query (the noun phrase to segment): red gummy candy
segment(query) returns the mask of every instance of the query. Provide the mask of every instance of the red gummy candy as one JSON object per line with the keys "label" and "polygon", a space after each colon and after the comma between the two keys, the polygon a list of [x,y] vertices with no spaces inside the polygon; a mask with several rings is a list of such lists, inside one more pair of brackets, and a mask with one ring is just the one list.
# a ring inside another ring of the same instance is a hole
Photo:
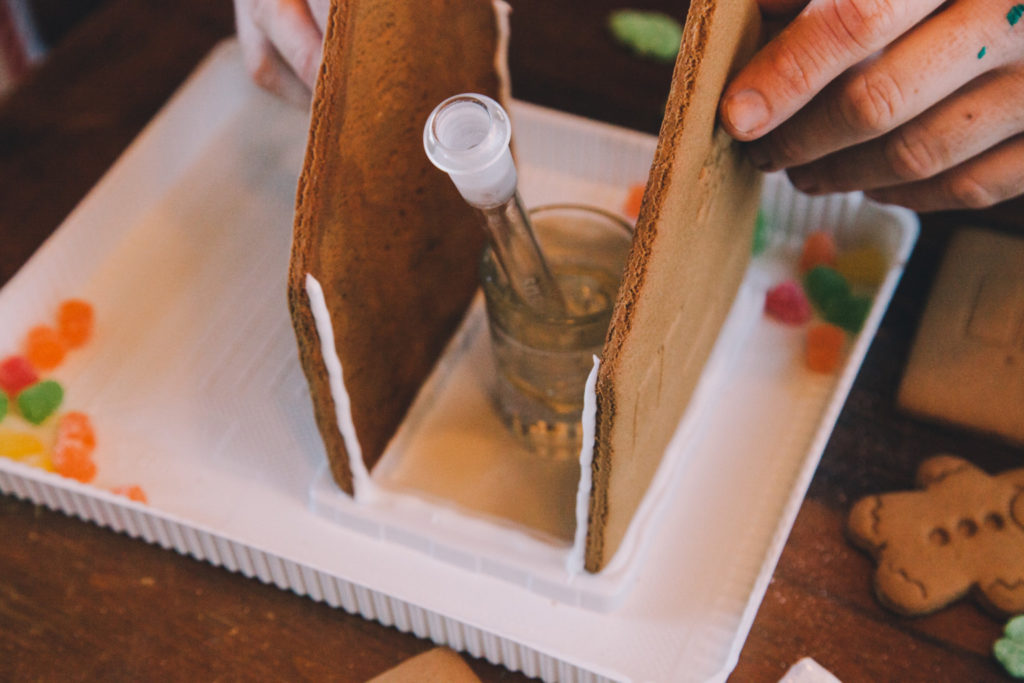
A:
{"label": "red gummy candy", "polygon": [[842,352],[846,337],[845,332],[837,326],[827,323],[823,323],[811,327],[808,331],[806,343],[806,364],[813,372],[828,373],[834,372],[839,365],[842,357]]}
{"label": "red gummy candy", "polygon": [[24,346],[25,356],[37,370],[51,370],[57,367],[64,359],[66,352],[66,346],[58,333],[54,328],[44,325],[39,325],[29,330],[26,336]]}
{"label": "red gummy candy", "polygon": [[127,485],[123,486],[114,487],[110,490],[113,494],[124,496],[134,501],[144,503],[148,503],[147,495],[141,487],[137,485]]}
{"label": "red gummy candy", "polygon": [[96,444],[95,435],[90,419],[84,413],[72,411],[61,416],[57,425],[56,439],[53,449],[52,462],[56,471],[63,476],[76,479],[86,484],[95,477],[97,467],[91,457]]}
{"label": "red gummy candy", "polygon": [[808,299],[801,286],[793,280],[786,280],[769,289],[765,298],[765,312],[772,317],[784,323],[792,325],[800,325],[809,321],[812,316],[812,308]]}
{"label": "red gummy candy", "polygon": [[828,232],[819,230],[809,233],[804,243],[799,265],[801,271],[806,272],[817,266],[823,265],[832,266],[836,262],[837,248],[833,238]]}
{"label": "red gummy candy", "polygon": [[12,355],[0,361],[0,388],[13,398],[23,389],[37,382],[39,378],[35,370],[25,357],[17,355]]}
{"label": "red gummy candy", "polygon": [[88,302],[77,299],[70,299],[61,303],[57,316],[57,327],[59,335],[68,348],[77,348],[85,344],[91,336],[93,327],[93,307]]}

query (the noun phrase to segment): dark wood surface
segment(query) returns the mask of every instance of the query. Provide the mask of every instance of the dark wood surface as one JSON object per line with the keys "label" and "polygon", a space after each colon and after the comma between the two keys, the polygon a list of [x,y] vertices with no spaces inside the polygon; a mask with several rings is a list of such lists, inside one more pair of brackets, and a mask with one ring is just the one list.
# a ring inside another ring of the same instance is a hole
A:
{"label": "dark wood surface", "polygon": [[[433,644],[315,602],[7,496],[0,499],[0,680],[365,680]],[[896,410],[894,396],[922,307],[950,231],[963,223],[1024,230],[1024,202],[1016,201],[985,212],[925,216],[921,239],[835,429],[732,677],[736,681],[775,681],[801,656],[811,655],[845,681],[998,681],[1002,672],[989,653],[1002,624],[968,600],[927,618],[898,618],[875,602],[870,585],[872,561],[845,541],[842,522],[850,505],[865,494],[910,487],[917,462],[937,452],[957,452],[993,472],[1021,464],[1021,450],[995,439],[910,418]],[[79,201],[213,45],[233,30],[228,0],[109,0],[70,33],[31,78],[0,104],[0,283],[8,280]],[[656,133],[672,69],[636,59],[613,45],[603,30],[603,17],[615,4],[602,0],[580,10],[567,0],[514,0],[511,66],[516,95],[529,101]],[[468,660],[484,681],[513,681],[525,678],[482,661]],[[667,1],[642,4],[679,11],[678,4]]]}

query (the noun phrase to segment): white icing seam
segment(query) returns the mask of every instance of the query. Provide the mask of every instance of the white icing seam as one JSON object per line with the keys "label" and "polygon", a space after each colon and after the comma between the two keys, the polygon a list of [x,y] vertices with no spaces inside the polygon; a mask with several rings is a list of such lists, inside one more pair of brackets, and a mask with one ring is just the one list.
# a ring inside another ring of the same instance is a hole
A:
{"label": "white icing seam", "polygon": [[375,496],[375,487],[366,468],[352,418],[350,398],[344,384],[342,365],[336,349],[332,323],[321,285],[313,275],[306,273],[305,288],[320,342],[321,355],[328,374],[330,390],[335,408],[335,416],[348,456],[350,470],[352,474],[354,497],[357,502],[367,502]]}
{"label": "white icing seam", "polygon": [[596,427],[596,384],[600,360],[594,355],[592,369],[586,381],[581,422],[582,429],[581,448],[579,459],[580,469],[580,476],[577,490],[575,511],[576,525],[574,540],[566,561],[566,569],[570,577],[583,573],[586,541],[588,530],[589,502],[592,486],[592,466]]}

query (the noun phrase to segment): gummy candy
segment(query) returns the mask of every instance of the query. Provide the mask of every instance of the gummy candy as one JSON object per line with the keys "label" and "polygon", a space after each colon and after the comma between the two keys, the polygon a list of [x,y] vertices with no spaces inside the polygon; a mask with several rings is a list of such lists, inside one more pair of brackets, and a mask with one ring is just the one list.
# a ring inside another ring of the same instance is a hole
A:
{"label": "gummy candy", "polygon": [[12,397],[16,396],[22,389],[33,384],[39,380],[38,375],[28,360],[22,356],[12,355],[0,361],[0,388]]}
{"label": "gummy candy", "polygon": [[95,434],[90,419],[84,413],[73,411],[61,416],[57,426],[56,440],[53,448],[52,461],[57,472],[63,476],[79,480],[84,483],[91,481],[96,475],[96,466],[92,459],[92,454],[96,444]]}
{"label": "gummy candy", "polygon": [[608,19],[608,26],[616,40],[639,55],[663,62],[672,62],[678,54],[682,37],[682,25],[670,15],[659,12],[624,9],[612,12]]}
{"label": "gummy candy", "polygon": [[850,290],[848,282],[839,272],[828,266],[816,266],[806,273],[804,277],[804,286],[809,298],[819,311],[825,312],[832,301],[838,299],[844,299],[850,297]]}
{"label": "gummy candy", "polygon": [[1016,678],[1024,678],[1024,615],[1014,617],[1008,621],[1004,629],[1004,637],[994,642],[993,651],[996,658],[1010,675]]}
{"label": "gummy candy", "polygon": [[18,408],[25,419],[34,424],[40,424],[57,410],[63,399],[63,389],[60,384],[52,380],[44,380],[21,391],[17,398]]}
{"label": "gummy candy", "polygon": [[765,311],[772,317],[786,324],[798,325],[808,322],[812,315],[812,310],[809,302],[801,287],[794,280],[787,280],[778,284],[766,292],[765,303]]}
{"label": "gummy candy", "polygon": [[44,446],[42,442],[37,436],[28,433],[5,429],[0,431],[0,456],[18,460],[43,452]]}
{"label": "gummy candy", "polygon": [[859,296],[851,295],[846,297],[837,297],[828,302],[824,312],[825,319],[851,333],[859,332],[870,310],[872,302],[870,298]]}
{"label": "gummy candy", "polygon": [[57,367],[64,359],[66,352],[66,347],[59,334],[54,328],[44,325],[40,325],[30,329],[26,337],[24,348],[26,358],[37,370],[51,370]]}
{"label": "gummy candy", "polygon": [[114,487],[110,489],[112,493],[126,497],[134,501],[144,503],[148,503],[148,497],[142,488],[137,485],[129,485],[125,486]]}
{"label": "gummy candy", "polygon": [[87,342],[92,332],[94,315],[92,306],[88,302],[78,299],[71,299],[63,302],[58,309],[57,320],[57,327],[60,338],[68,348],[78,348]]}
{"label": "gummy candy", "polygon": [[872,246],[866,246],[842,252],[837,255],[834,268],[852,283],[876,288],[884,280],[888,267],[883,253],[879,248]]}
{"label": "gummy candy", "polygon": [[627,197],[623,204],[622,209],[623,214],[628,218],[635,221],[638,217],[640,212],[643,197],[646,187],[645,183],[636,183],[630,187]]}
{"label": "gummy candy", "polygon": [[820,230],[809,233],[805,240],[800,258],[799,265],[801,272],[806,272],[817,266],[825,265],[830,266],[834,264],[837,256],[837,249],[833,237],[827,232]]}
{"label": "gummy candy", "polygon": [[806,344],[806,365],[813,371],[823,373],[831,373],[839,366],[846,335],[842,329],[829,323],[820,323],[808,329]]}
{"label": "gummy candy", "polygon": [[753,255],[757,255],[761,253],[766,249],[769,239],[769,232],[767,220],[764,213],[759,210],[756,216],[751,250]]}
{"label": "gummy candy", "polygon": [[0,420],[1,422],[8,412],[9,406],[9,400],[6,393],[0,393]]}

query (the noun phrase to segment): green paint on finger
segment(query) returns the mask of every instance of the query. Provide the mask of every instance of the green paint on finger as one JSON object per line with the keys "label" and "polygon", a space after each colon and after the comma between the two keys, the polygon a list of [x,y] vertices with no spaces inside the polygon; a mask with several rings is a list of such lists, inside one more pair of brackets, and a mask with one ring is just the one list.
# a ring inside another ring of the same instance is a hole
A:
{"label": "green paint on finger", "polygon": [[1013,27],[1024,15],[1024,4],[1017,4],[1010,9],[1006,16],[1008,23]]}
{"label": "green paint on finger", "polygon": [[984,57],[986,53],[987,49],[984,45],[977,54],[977,58],[980,59]]}

